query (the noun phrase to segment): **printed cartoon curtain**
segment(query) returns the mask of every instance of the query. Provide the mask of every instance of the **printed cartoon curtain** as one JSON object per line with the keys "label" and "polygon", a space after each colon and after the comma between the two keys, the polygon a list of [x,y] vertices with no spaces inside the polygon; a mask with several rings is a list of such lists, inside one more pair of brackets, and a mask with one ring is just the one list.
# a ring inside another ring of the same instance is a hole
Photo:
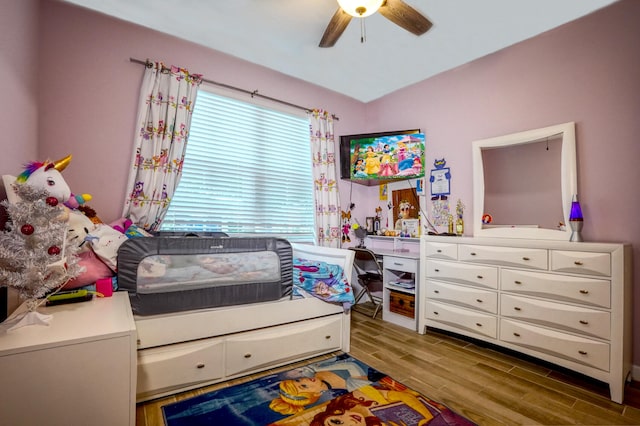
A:
{"label": "printed cartoon curtain", "polygon": [[334,127],[334,120],[333,115],[323,110],[315,109],[309,113],[311,150],[312,157],[315,203],[315,221],[318,246],[340,247],[340,219],[339,196],[336,175]]}
{"label": "printed cartoon curtain", "polygon": [[135,140],[127,188],[128,192],[123,211],[123,217],[128,217],[136,224],[149,231],[158,230],[180,179],[189,132],[192,112],[199,86],[202,80],[201,75],[189,73],[186,69],[173,66],[167,68],[162,62],[147,62],[141,88]]}

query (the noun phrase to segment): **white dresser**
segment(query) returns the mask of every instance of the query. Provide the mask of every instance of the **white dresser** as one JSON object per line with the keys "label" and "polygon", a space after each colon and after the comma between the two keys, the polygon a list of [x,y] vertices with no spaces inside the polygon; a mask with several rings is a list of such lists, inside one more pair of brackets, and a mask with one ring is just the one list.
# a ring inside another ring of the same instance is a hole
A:
{"label": "white dresser", "polygon": [[117,291],[112,297],[85,302],[38,308],[40,313],[53,315],[49,326],[31,325],[13,331],[0,334],[0,386],[3,390],[0,399],[0,425],[35,425],[67,426],[104,425],[135,425],[136,361],[136,331],[128,295]]}
{"label": "white dresser", "polygon": [[424,236],[421,241],[421,270],[418,332],[424,333],[427,327],[445,330],[491,343],[535,357],[575,371],[609,384],[612,400],[622,404],[625,383],[631,371],[632,341],[632,307],[631,246],[621,244],[588,243],[542,240]]}

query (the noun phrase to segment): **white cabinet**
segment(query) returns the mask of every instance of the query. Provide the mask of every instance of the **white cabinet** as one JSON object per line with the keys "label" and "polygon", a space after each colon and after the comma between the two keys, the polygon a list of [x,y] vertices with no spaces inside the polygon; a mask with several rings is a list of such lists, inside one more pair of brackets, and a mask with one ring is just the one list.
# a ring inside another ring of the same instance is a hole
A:
{"label": "white cabinet", "polygon": [[350,314],[345,313],[341,305],[328,303],[311,297],[306,298],[206,309],[153,316],[135,316],[138,333],[138,375],[137,402],[144,401],[220,382],[337,350],[349,351]]}
{"label": "white cabinet", "polygon": [[0,423],[8,425],[49,425],[53,426],[116,425],[135,425],[136,363],[136,336],[135,327],[127,293],[116,292],[113,297],[96,299],[92,301],[40,308],[40,312],[54,315],[49,326],[31,325],[0,335],[0,386],[3,390],[0,400]]}
{"label": "white cabinet", "polygon": [[383,258],[383,320],[414,330],[417,330],[418,318],[418,306],[419,298],[418,294],[419,282],[419,260],[417,255],[407,253],[393,255],[385,254]]}
{"label": "white cabinet", "polygon": [[632,327],[631,250],[629,245],[556,241],[424,236],[421,241],[422,265],[420,288],[418,331],[423,334],[427,327],[441,329],[488,342],[550,362],[608,383],[613,401],[622,403],[625,382],[631,371]]}

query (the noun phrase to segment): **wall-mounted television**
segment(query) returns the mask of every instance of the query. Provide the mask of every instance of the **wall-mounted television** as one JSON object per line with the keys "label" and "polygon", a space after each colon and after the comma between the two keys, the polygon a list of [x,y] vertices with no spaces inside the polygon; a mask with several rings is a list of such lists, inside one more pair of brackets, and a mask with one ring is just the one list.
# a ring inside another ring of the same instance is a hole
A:
{"label": "wall-mounted television", "polygon": [[409,130],[393,131],[340,136],[340,152],[341,174],[342,179],[369,186],[389,182],[424,177],[425,147],[425,136],[418,128]]}

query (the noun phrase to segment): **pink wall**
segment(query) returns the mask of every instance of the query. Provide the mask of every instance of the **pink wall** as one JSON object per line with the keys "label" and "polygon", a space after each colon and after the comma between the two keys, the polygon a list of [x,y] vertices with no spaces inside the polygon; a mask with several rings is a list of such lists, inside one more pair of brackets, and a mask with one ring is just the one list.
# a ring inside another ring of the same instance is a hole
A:
{"label": "pink wall", "polygon": [[[3,107],[0,116],[0,128],[2,152],[0,156],[0,174],[17,173],[25,161],[35,158],[37,151],[38,113],[38,94],[37,89],[38,63],[37,46],[39,9],[37,0],[27,0],[23,1],[3,1],[0,17],[0,86],[3,97]],[[5,197],[4,188],[0,186],[0,199]]]}
{"label": "pink wall", "polygon": [[130,62],[130,58],[158,60],[188,68],[192,72],[204,74],[205,78],[249,90],[258,89],[261,94],[278,98],[294,104],[312,108],[323,108],[339,116],[335,131],[354,133],[360,130],[359,123],[363,122],[365,106],[361,103],[342,95],[194,44],[64,3],[48,0],[42,0],[41,14],[46,17],[41,23],[40,56],[41,63],[46,65],[46,72],[40,73],[40,157],[60,158],[70,153],[75,157],[64,176],[75,193],[91,193],[94,197],[91,204],[106,222],[121,216],[134,132],[139,90],[143,69],[141,65]]}
{"label": "pink wall", "polygon": [[[576,121],[576,134],[578,173],[578,191],[585,219],[583,234],[585,241],[610,242],[628,242],[634,245],[634,265],[640,265],[640,192],[637,187],[640,179],[640,50],[637,46],[640,35],[640,1],[624,0],[577,21],[394,93],[367,105],[367,131],[420,126],[427,135],[427,167],[432,166],[434,158],[445,157],[452,174],[452,199],[462,199],[470,215],[473,210],[472,187],[471,141],[572,121]],[[636,309],[634,340],[635,364],[640,364],[640,309]],[[640,300],[640,273],[636,273],[634,280],[634,301]],[[471,223],[467,220],[466,233],[472,234]]]}
{"label": "pink wall", "polygon": [[[421,127],[428,137],[427,168],[435,158],[445,157],[452,170],[452,199],[462,198],[469,214],[472,210],[471,141],[569,121],[577,122],[579,190],[585,216],[584,236],[587,241],[627,241],[636,245],[635,263],[640,265],[640,224],[635,214],[640,205],[640,194],[634,186],[640,179],[636,163],[640,157],[639,133],[640,94],[640,51],[633,46],[640,37],[635,17],[640,16],[640,2],[624,0],[588,17],[427,80],[366,105],[349,98],[278,73],[202,47],[53,0],[40,0],[40,24],[33,9],[39,3],[32,1],[4,4],[0,29],[2,47],[0,83],[12,102],[0,119],[3,153],[0,157],[0,173],[17,173],[22,163],[32,159],[58,158],[72,152],[74,160],[64,174],[75,192],[91,192],[95,198],[91,204],[106,221],[119,217],[124,196],[142,66],[128,62],[130,57],[156,59],[188,68],[209,78],[310,107],[322,107],[340,116],[336,135]],[[362,221],[378,203],[378,188],[340,183],[343,208],[349,199],[356,204],[356,216]],[[640,327],[636,326],[635,339],[635,363],[640,365]],[[634,300],[638,300],[640,278],[636,277]],[[45,71],[32,75],[38,62]],[[466,233],[473,232],[467,220]],[[634,323],[640,325],[640,313]]]}

